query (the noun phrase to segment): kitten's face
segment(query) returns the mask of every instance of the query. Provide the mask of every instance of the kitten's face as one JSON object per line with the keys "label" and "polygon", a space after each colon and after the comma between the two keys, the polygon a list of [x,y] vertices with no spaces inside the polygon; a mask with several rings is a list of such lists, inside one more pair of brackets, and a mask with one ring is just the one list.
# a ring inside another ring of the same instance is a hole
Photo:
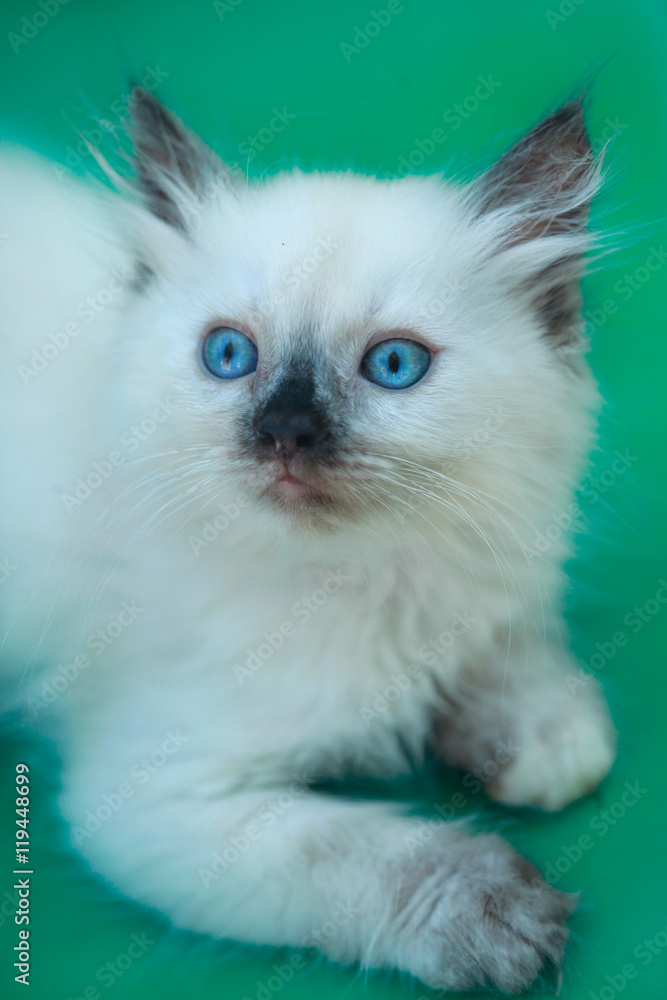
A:
{"label": "kitten's face", "polygon": [[128,359],[134,372],[141,372],[143,391],[167,392],[178,401],[178,425],[168,430],[176,447],[202,449],[226,493],[299,526],[329,529],[343,523],[401,519],[419,500],[448,490],[447,475],[460,483],[484,481],[484,472],[512,461],[523,433],[525,446],[554,447],[564,428],[555,426],[572,376],[555,347],[571,338],[574,319],[572,272],[582,247],[581,225],[556,228],[551,233],[532,211],[508,214],[506,201],[483,206],[499,176],[474,196],[429,177],[386,182],[349,174],[301,174],[295,171],[256,186],[208,177],[206,196],[190,203],[159,199],[152,207],[172,228],[163,228],[155,277],[137,297]]}

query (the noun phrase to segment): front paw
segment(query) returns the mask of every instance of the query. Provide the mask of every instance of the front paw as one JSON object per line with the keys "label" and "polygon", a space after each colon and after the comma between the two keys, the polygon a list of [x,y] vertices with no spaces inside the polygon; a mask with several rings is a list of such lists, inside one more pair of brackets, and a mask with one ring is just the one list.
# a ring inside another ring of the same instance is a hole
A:
{"label": "front paw", "polygon": [[567,660],[564,667],[559,664],[550,670],[520,676],[515,673],[507,679],[489,678],[472,671],[458,679],[458,688],[448,692],[449,712],[439,720],[434,733],[436,751],[450,764],[471,772],[482,780],[489,797],[506,805],[535,807],[550,811],[559,810],[572,801],[594,790],[610,770],[615,757],[616,735],[600,687],[592,677],[580,683],[573,672],[566,673]]}
{"label": "front paw", "polygon": [[482,835],[449,843],[439,862],[431,853],[423,861],[425,874],[406,896],[400,916],[401,941],[398,950],[406,949],[408,960],[404,966],[434,989],[460,990],[491,985],[512,993],[521,992],[532,984],[546,963],[560,964],[568,933],[566,919],[576,905],[577,897],[553,889],[544,882],[536,868],[496,835]]}
{"label": "front paw", "polygon": [[521,747],[512,760],[487,786],[488,795],[497,801],[510,806],[530,806],[549,811],[559,810],[578,798],[593,791],[609,772],[615,758],[615,732],[602,704],[578,705],[575,698],[571,704],[562,705],[561,710],[542,717],[539,725],[525,725],[519,739]]}

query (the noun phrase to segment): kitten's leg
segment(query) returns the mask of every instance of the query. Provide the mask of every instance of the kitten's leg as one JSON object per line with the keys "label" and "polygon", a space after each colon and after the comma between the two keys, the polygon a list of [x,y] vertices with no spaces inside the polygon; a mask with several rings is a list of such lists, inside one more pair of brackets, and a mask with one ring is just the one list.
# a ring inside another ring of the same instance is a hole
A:
{"label": "kitten's leg", "polygon": [[515,647],[508,660],[506,649],[498,649],[495,661],[463,669],[454,683],[447,686],[444,693],[451,710],[436,724],[435,749],[448,763],[472,772],[484,783],[489,796],[508,805],[537,807],[555,811],[594,789],[610,770],[615,756],[615,733],[601,689],[594,677],[583,675],[576,663],[559,649],[546,647],[537,641]]}
{"label": "kitten's leg", "polygon": [[62,805],[73,826],[75,844],[97,870],[128,895],[164,912],[178,927],[257,944],[317,947],[334,960],[404,970],[435,988],[463,989],[490,983],[513,993],[529,986],[546,962],[559,963],[567,936],[566,919],[576,899],[550,888],[533,866],[496,835],[469,836],[459,823],[438,823],[426,839],[422,819],[403,816],[389,804],[354,802],[318,794],[290,783],[268,790],[224,795],[179,764],[171,782],[164,781],[166,766],[88,837],[80,836],[85,811],[101,800],[99,780],[91,783],[90,760],[68,779]]}

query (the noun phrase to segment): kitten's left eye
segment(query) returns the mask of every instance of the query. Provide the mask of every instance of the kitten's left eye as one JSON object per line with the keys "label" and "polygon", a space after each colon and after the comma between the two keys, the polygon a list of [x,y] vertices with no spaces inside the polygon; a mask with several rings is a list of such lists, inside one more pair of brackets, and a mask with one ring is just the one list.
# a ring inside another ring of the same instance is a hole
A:
{"label": "kitten's left eye", "polygon": [[361,366],[361,373],[371,382],[388,389],[402,389],[413,385],[422,378],[430,366],[432,358],[431,352],[421,344],[410,340],[394,339],[380,342],[372,347],[364,357]]}
{"label": "kitten's left eye", "polygon": [[233,379],[248,375],[257,369],[258,357],[257,347],[246,335],[232,328],[222,327],[210,332],[204,342],[202,354],[204,364],[211,374],[222,379]]}

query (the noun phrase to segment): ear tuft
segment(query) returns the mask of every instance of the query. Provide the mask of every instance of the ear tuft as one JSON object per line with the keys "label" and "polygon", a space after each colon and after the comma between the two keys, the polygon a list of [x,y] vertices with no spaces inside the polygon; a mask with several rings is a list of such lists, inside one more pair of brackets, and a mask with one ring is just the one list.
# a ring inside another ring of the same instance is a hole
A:
{"label": "ear tuft", "polygon": [[[517,278],[523,273],[520,291],[529,297],[539,324],[550,340],[560,345],[579,341],[581,325],[581,297],[579,285],[584,266],[583,255],[590,242],[587,227],[590,204],[600,185],[600,166],[594,157],[585,127],[582,98],[569,102],[539,123],[471,187],[473,215],[488,222],[491,246],[498,252],[513,248],[513,265]],[[539,242],[531,249],[534,239]],[[515,256],[521,254],[522,262]]]}
{"label": "ear tuft", "polygon": [[587,223],[589,204],[599,185],[599,173],[585,127],[582,98],[568,103],[544,119],[503,156],[480,180],[474,190],[477,215],[500,210],[511,212],[505,246],[509,246],[538,237],[565,234],[584,230]]}
{"label": "ear tuft", "polygon": [[142,87],[133,85],[131,126],[138,180],[145,202],[154,215],[176,228],[186,230],[187,218],[197,197],[203,190],[212,173],[222,173],[221,165],[212,152],[154,97]]}

